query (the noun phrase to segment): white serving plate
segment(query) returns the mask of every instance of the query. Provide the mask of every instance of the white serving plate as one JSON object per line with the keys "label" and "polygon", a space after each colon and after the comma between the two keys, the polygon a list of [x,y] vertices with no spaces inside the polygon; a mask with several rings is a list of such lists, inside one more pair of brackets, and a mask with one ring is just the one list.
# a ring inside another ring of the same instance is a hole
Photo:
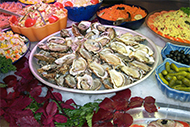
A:
{"label": "white serving plate", "polygon": [[[82,90],[70,88],[59,86],[50,82],[45,79],[41,77],[37,71],[37,70],[39,67],[38,63],[37,65],[37,60],[34,56],[34,54],[38,53],[40,49],[37,46],[37,45],[34,47],[30,54],[29,61],[29,66],[31,71],[36,78],[41,82],[48,86],[59,90],[75,93],[92,94],[105,94],[117,92],[125,89],[129,88],[138,84],[140,85],[140,83],[150,76],[157,66],[159,60],[159,56],[157,48],[153,41],[152,41],[148,38],[141,34],[132,30],[125,28],[114,26],[104,25],[107,27],[111,27],[115,28],[116,32],[119,33],[124,33],[128,32],[134,35],[139,35],[145,38],[146,40],[146,41],[142,43],[145,44],[151,48],[153,50],[154,54],[155,62],[152,66],[152,70],[146,74],[143,78],[129,85],[124,86],[119,88],[113,89],[102,89],[94,91],[90,90]],[[47,39],[51,37],[52,36],[60,36],[60,31],[59,31],[55,33],[51,35],[50,35],[39,42],[40,43],[45,43]],[[71,31],[71,28],[68,28],[69,31]]]}

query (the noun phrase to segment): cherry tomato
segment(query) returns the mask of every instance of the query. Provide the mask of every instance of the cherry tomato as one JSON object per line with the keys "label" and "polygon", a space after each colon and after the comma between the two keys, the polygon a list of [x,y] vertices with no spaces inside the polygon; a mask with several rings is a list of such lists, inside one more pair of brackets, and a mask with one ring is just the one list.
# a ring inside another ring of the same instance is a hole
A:
{"label": "cherry tomato", "polygon": [[56,16],[53,15],[49,17],[48,21],[51,23],[53,23],[57,21],[58,20],[60,19]]}
{"label": "cherry tomato", "polygon": [[29,18],[25,21],[25,26],[27,27],[31,27],[35,25],[36,21],[35,19]]}
{"label": "cherry tomato", "polygon": [[176,120],[179,122],[182,124],[183,124],[184,127],[190,127],[190,125],[188,123],[181,121]]}
{"label": "cherry tomato", "polygon": [[73,7],[73,3],[69,1],[65,2],[64,4],[65,8],[67,6]]}
{"label": "cherry tomato", "polygon": [[91,3],[94,4],[98,4],[99,2],[99,0],[91,0]]}
{"label": "cherry tomato", "polygon": [[18,23],[17,17],[13,15],[10,21],[15,24],[17,25]]}
{"label": "cherry tomato", "polygon": [[63,4],[59,2],[55,2],[54,4],[56,7],[63,8]]}

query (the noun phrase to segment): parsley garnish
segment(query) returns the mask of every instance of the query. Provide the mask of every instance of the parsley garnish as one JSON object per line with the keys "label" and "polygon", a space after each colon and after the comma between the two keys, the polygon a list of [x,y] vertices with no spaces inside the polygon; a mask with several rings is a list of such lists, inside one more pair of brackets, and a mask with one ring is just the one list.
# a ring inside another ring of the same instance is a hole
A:
{"label": "parsley garnish", "polygon": [[180,10],[181,10],[188,15],[190,15],[190,7],[181,7]]}
{"label": "parsley garnish", "polygon": [[16,67],[12,64],[12,60],[11,59],[7,59],[5,56],[1,56],[0,54],[0,73],[8,73],[10,71],[15,71],[16,69]]}

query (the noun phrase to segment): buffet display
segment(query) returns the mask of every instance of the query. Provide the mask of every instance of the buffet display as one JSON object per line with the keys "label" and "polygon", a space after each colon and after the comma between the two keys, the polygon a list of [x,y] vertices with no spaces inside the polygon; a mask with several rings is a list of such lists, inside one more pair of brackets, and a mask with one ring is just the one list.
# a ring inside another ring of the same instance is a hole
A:
{"label": "buffet display", "polygon": [[[127,4],[118,4],[106,6],[102,6],[102,0],[69,0],[31,1],[29,0],[25,1],[19,0],[19,2],[4,2],[0,4],[0,8],[23,15],[19,17],[6,14],[0,12],[0,26],[1,30],[0,37],[0,55],[8,60],[11,60],[13,65],[20,60],[31,50],[28,61],[30,70],[37,80],[51,88],[76,94],[84,94],[91,95],[115,93],[120,92],[141,83],[151,75],[154,74],[159,88],[166,97],[181,102],[190,102],[190,37],[189,33],[190,27],[190,20],[189,7],[185,8],[183,7],[178,10],[162,10],[149,13],[146,9],[140,6]],[[162,63],[158,66],[159,58],[159,53],[156,46],[152,40],[134,30],[138,29],[144,22],[151,32],[163,39],[166,43],[161,51]],[[154,126],[177,125],[189,127],[189,123],[182,120],[175,120],[175,118],[167,119],[158,118],[149,120],[148,126]],[[132,98],[131,101],[134,101],[134,107],[144,100],[140,98]],[[145,106],[150,106],[156,100],[150,99]],[[67,29],[67,24],[68,18],[74,23]],[[144,127],[139,124],[134,123],[131,127]],[[30,46],[33,42],[38,43],[32,50]]]}

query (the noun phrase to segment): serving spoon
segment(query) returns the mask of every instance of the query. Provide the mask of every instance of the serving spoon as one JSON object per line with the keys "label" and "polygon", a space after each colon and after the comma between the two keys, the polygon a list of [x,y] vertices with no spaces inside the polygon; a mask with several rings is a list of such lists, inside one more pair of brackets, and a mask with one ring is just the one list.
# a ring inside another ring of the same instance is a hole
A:
{"label": "serving spoon", "polygon": [[19,17],[23,17],[23,15],[18,14],[4,9],[0,7],[0,12],[5,13],[10,15],[14,15]]}

